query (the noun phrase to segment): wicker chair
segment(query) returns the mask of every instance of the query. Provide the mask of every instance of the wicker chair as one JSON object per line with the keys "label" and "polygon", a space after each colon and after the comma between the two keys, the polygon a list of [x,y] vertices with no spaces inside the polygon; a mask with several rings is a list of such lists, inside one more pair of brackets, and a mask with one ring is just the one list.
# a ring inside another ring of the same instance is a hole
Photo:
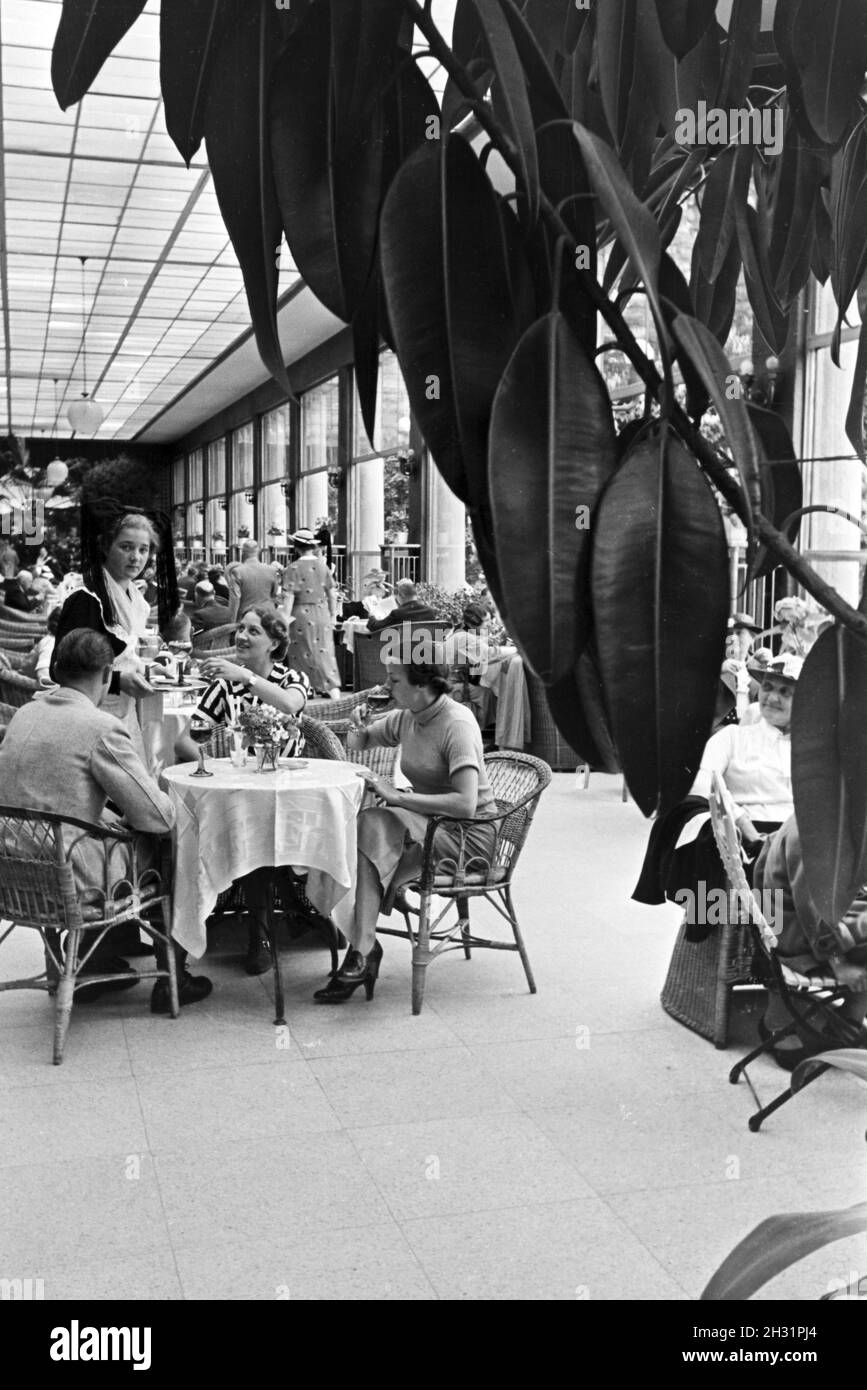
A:
{"label": "wicker chair", "polygon": [[396,639],[400,641],[401,647],[411,653],[419,639],[430,637],[434,643],[442,643],[451,631],[450,625],[439,620],[400,623],[373,633],[357,631],[354,641],[354,685],[357,690],[368,689],[383,682],[386,678],[388,671],[384,656]]}
{"label": "wicker chair", "polygon": [[[17,926],[38,930],[44,946],[46,967],[43,975],[0,984],[0,991],[25,988],[45,989],[56,997],[53,1055],[55,1065],[62,1063],[77,978],[108,930],[122,923],[133,922],[166,948],[167,968],[140,972],[140,979],[168,979],[172,1018],[179,1014],[175,952],[170,940],[169,897],[158,869],[139,866],[137,837],[128,832],[54,814],[0,805],[0,921],[11,923],[0,936],[0,945]],[[105,847],[103,880],[81,895],[76,887],[73,865],[75,847],[84,839],[100,840]],[[122,974],[87,975],[88,984],[129,978]],[[123,844],[122,869],[110,850]],[[162,915],[161,928],[147,919],[152,911]],[[60,949],[60,932],[66,931],[65,955]]]}
{"label": "wicker chair", "polygon": [[340,740],[329,726],[303,713],[299,718],[301,732],[305,742],[304,752],[314,759],[344,760],[345,754]]}
{"label": "wicker chair", "polygon": [[39,688],[38,682],[34,679],[14,671],[0,669],[0,702],[18,707],[28,703]]}
{"label": "wicker chair", "polygon": [[[847,995],[832,973],[807,975],[792,969],[779,960],[776,934],[763,915],[745,876],[731,799],[714,773],[710,802],[713,830],[730,888],[730,916],[738,915],[750,933],[760,971],[766,984],[781,998],[792,1019],[790,1023],[772,1033],[733,1067],[728,1078],[735,1085],[754,1059],[774,1048],[777,1043],[797,1032],[818,1049],[827,1050],[840,1047],[867,1050],[867,1036],[862,1025],[841,1016],[837,1007]],[[761,1106],[749,1117],[748,1126],[752,1132],[757,1132],[766,1117],[786,1103],[793,1095],[791,1084],[767,1105]],[[800,1091],[830,1068],[826,1064],[817,1062],[800,1084]],[[817,1015],[824,1029],[815,1028],[811,1020]],[[759,1100],[746,1074],[754,1099]]]}
{"label": "wicker chair", "polygon": [[29,635],[21,636],[12,636],[5,633],[0,633],[0,650],[5,652],[28,653],[32,650],[38,638]]}
{"label": "wicker chair", "polygon": [[197,657],[206,653],[210,655],[223,655],[234,649],[230,641],[237,629],[237,623],[229,623],[196,633],[193,637],[193,645],[192,656]]}
{"label": "wicker chair", "polygon": [[[513,875],[541,795],[551,779],[551,770],[543,761],[521,753],[503,752],[486,756],[485,766],[498,809],[496,813],[470,821],[430,816],[423,849],[423,863],[419,879],[405,887],[421,895],[418,909],[411,907],[401,892],[394,902],[406,920],[406,929],[377,928],[381,934],[404,937],[412,943],[412,1011],[415,1016],[422,1011],[427,964],[444,951],[461,948],[470,960],[472,947],[519,952],[531,994],[537,990],[511,896]],[[473,896],[486,898],[509,924],[514,940],[492,940],[472,934],[468,902]],[[483,857],[465,847],[465,831],[483,823],[496,827],[496,837],[491,855]],[[433,840],[438,827],[444,825],[460,834],[460,847],[456,857],[447,860],[433,856]],[[446,905],[432,921],[432,898],[447,898]],[[457,919],[450,926],[444,922],[454,904],[457,908]],[[419,918],[415,930],[410,916]]]}
{"label": "wicker chair", "polygon": [[0,629],[13,628],[19,632],[23,629],[38,629],[39,635],[43,635],[47,629],[47,619],[43,617],[35,617],[31,613],[26,614],[18,610],[9,608],[4,604],[0,603]]}
{"label": "wicker chair", "polygon": [[309,699],[304,712],[322,723],[331,724],[346,722],[352,710],[366,701],[369,691],[365,689],[349,693],[336,700],[324,698]]}
{"label": "wicker chair", "polygon": [[29,652],[25,653],[18,651],[9,651],[0,644],[0,655],[5,658],[5,662],[0,660],[0,669],[6,667],[20,674],[29,660]]}

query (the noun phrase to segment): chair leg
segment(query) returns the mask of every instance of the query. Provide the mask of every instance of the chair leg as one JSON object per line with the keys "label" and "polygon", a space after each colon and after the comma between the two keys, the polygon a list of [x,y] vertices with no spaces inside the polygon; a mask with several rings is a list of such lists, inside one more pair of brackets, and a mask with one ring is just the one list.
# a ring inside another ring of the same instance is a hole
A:
{"label": "chair leg", "polygon": [[55,1006],[53,1060],[54,1065],[62,1064],[66,1039],[71,1019],[71,1015],[77,971],[80,930],[71,930],[67,936],[64,969],[58,984]]}
{"label": "chair leg", "polygon": [[417,1016],[421,1013],[424,995],[426,970],[430,959],[429,937],[430,915],[430,894],[423,891],[420,898],[418,929],[412,956],[412,1014]]}
{"label": "chair leg", "polygon": [[508,912],[515,940],[525,972],[528,985],[529,992],[535,994],[537,990],[532,969],[526,949],[522,934],[514,908],[509,889],[505,888],[502,893]]}
{"label": "chair leg", "polygon": [[[790,1085],[770,1103],[753,1114],[748,1121],[748,1127],[751,1132],[757,1132],[765,1119],[792,1098],[794,1094]],[[830,1068],[827,1064],[819,1064],[805,1079],[800,1089],[810,1084]]]}
{"label": "chair leg", "polygon": [[471,960],[471,949],[468,938],[470,934],[469,907],[469,900],[463,896],[456,899],[459,917],[461,924],[461,933],[464,953],[467,960]]}
{"label": "chair leg", "polygon": [[267,925],[268,946],[270,950],[274,975],[275,1003],[275,1026],[286,1026],[284,994],[277,940],[276,916],[274,906],[273,887],[268,892]]}

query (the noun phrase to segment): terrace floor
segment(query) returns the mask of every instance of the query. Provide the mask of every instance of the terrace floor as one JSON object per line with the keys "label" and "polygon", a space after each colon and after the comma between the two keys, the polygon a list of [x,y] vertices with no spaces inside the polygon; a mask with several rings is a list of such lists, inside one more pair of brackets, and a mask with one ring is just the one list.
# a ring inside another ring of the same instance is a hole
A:
{"label": "terrace floor", "polygon": [[[376,999],[368,1005],[360,992],[343,1008],[317,1008],[310,998],[327,974],[327,955],[311,937],[291,946],[283,960],[291,1038],[275,1046],[268,976],[249,980],[239,968],[243,931],[224,922],[200,971],[213,976],[214,994],[173,1021],[148,1013],[149,986],[75,1010],[63,1067],[51,1066],[51,1004],[45,995],[18,991],[0,997],[0,1277],[44,1279],[45,1298],[214,1299],[694,1300],[728,1250],[763,1218],[778,1212],[844,1207],[867,1197],[866,1087],[832,1071],[750,1134],[748,1091],[727,1083],[728,1068],[753,1037],[760,995],[743,996],[730,1049],[722,1053],[663,1014],[658,998],[679,921],[676,907],[646,908],[630,901],[648,827],[633,803],[621,803],[619,779],[594,774],[587,792],[560,773],[544,796],[518,873],[516,897],[538,983],[538,995],[528,995],[516,955],[451,953],[430,968],[423,1014],[409,1014],[409,947],[388,937]],[[867,1238],[820,1251],[766,1287],[764,1297],[811,1300],[867,1266]],[[0,952],[0,979],[39,968],[38,942],[17,931]],[[764,1058],[752,1070],[763,1099],[786,1084],[783,1072]]]}

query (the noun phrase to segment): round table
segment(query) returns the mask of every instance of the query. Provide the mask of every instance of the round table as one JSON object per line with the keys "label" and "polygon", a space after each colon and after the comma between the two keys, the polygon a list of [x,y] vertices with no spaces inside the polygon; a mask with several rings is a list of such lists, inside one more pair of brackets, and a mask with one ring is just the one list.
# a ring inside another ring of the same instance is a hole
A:
{"label": "round table", "polygon": [[206,768],[215,775],[205,779],[192,776],[197,764],[185,763],[163,769],[162,777],[176,810],[173,938],[195,958],[206,950],[206,922],[219,896],[234,880],[262,867],[278,865],[307,866],[309,873],[306,891],[312,903],[325,915],[333,914],[338,929],[348,928],[353,907],[356,872],[356,820],[366,787],[354,764],[320,759],[310,760],[305,768],[292,770],[291,759],[276,771],[257,773],[251,766],[239,770],[223,759],[206,759]]}

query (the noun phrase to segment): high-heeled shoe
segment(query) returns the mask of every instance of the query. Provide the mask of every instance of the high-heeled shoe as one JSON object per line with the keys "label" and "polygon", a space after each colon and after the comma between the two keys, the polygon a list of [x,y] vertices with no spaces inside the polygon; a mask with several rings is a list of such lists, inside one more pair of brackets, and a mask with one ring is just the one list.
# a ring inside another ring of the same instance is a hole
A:
{"label": "high-heeled shoe", "polygon": [[343,966],[336,974],[332,974],[327,985],[313,994],[314,1001],[321,1004],[341,1004],[347,1001],[359,986],[364,985],[366,1001],[372,1001],[383,952],[381,944],[377,941],[366,958],[350,948]]}

